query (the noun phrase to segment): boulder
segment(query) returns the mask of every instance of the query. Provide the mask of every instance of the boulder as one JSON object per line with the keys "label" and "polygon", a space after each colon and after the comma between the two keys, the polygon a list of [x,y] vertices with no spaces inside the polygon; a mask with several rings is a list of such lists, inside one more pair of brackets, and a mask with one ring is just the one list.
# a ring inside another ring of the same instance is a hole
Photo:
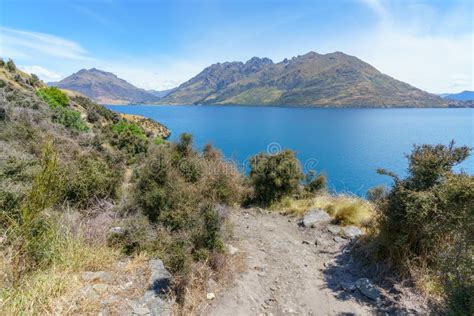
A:
{"label": "boulder", "polygon": [[164,266],[162,261],[158,259],[152,259],[149,263],[149,268],[151,272],[150,281],[149,279],[150,286],[150,290],[154,291],[157,294],[161,294],[167,292],[170,285],[171,279],[171,274]]}
{"label": "boulder", "polygon": [[312,209],[305,215],[302,221],[302,225],[305,227],[314,227],[316,224],[321,223],[326,223],[330,221],[331,219],[330,215],[325,211],[321,209]]}
{"label": "boulder", "polygon": [[343,236],[348,238],[353,239],[362,235],[363,233],[363,231],[359,228],[355,226],[348,226],[342,228]]}
{"label": "boulder", "polygon": [[355,283],[356,288],[365,296],[370,299],[377,302],[380,301],[381,294],[379,290],[371,283],[369,279],[365,278],[358,279]]}
{"label": "boulder", "polygon": [[327,230],[331,233],[335,235],[338,235],[341,231],[341,227],[337,225],[328,225]]}

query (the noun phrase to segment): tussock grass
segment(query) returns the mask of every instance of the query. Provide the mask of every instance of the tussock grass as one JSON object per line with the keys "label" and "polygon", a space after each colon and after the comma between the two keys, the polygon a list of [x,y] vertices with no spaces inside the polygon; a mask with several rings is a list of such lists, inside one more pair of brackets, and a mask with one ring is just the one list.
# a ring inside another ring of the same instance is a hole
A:
{"label": "tussock grass", "polygon": [[297,216],[303,216],[311,209],[316,208],[320,208],[328,212],[333,217],[335,221],[343,225],[350,225],[365,226],[375,214],[374,206],[369,202],[354,196],[342,195],[335,195],[323,194],[310,198],[300,199],[296,199],[288,197],[283,199],[282,201],[271,206],[272,211],[273,210],[279,211],[285,214]]}
{"label": "tussock grass", "polygon": [[[77,307],[75,303],[77,299],[73,294],[82,285],[78,273],[84,271],[95,271],[105,269],[118,259],[118,251],[106,246],[93,246],[86,243],[83,238],[64,231],[56,234],[52,242],[53,255],[51,264],[45,269],[39,269],[24,275],[20,280],[9,286],[4,284],[0,293],[1,306],[0,314],[11,315],[33,315],[62,313]],[[5,251],[1,266],[11,271],[16,268]]]}

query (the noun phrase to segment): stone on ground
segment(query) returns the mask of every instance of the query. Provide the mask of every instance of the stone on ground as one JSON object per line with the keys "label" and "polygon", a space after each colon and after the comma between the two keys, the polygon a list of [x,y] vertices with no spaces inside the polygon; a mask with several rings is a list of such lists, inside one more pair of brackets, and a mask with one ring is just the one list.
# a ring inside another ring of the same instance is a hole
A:
{"label": "stone on ground", "polygon": [[314,227],[316,224],[321,223],[326,223],[330,221],[331,219],[330,215],[328,213],[321,209],[312,209],[305,215],[302,222],[303,226],[308,227]]}

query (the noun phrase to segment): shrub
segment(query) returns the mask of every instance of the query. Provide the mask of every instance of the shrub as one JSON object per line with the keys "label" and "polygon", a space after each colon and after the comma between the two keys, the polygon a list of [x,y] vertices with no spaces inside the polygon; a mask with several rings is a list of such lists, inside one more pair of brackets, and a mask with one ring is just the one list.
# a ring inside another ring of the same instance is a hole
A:
{"label": "shrub", "polygon": [[141,153],[146,153],[148,148],[148,142],[147,138],[143,129],[137,125],[124,120],[121,120],[112,126],[112,137],[111,144],[121,150],[123,150],[133,157]]}
{"label": "shrub", "polygon": [[38,266],[49,264],[51,258],[54,254],[51,250],[54,232],[54,228],[44,211],[56,204],[59,200],[61,196],[61,190],[57,190],[62,187],[61,177],[61,173],[58,166],[58,156],[55,150],[51,144],[46,144],[43,149],[41,160],[41,168],[35,177],[30,191],[16,212],[11,212],[7,213],[3,209],[0,217],[7,227],[7,232],[8,242],[14,250],[13,265],[15,268],[13,279],[17,280],[25,273]]}
{"label": "shrub", "polygon": [[368,190],[366,195],[368,200],[374,203],[377,203],[383,200],[383,199],[387,194],[387,190],[385,186],[378,186]]}
{"label": "shrub", "polygon": [[59,108],[54,109],[53,120],[55,122],[63,125],[67,128],[81,132],[85,132],[89,130],[89,129],[85,122],[83,121],[79,112],[65,108],[57,107]]}
{"label": "shrub", "polygon": [[[240,197],[243,190],[243,181],[241,176],[228,164],[219,157],[201,154],[193,149],[191,136],[183,136],[177,143],[154,147],[148,154],[143,166],[139,171],[137,181],[134,189],[133,202],[148,218],[152,222],[166,232],[159,235],[155,241],[150,243],[150,247],[162,257],[167,266],[185,280],[193,261],[199,261],[206,262],[216,252],[223,251],[223,245],[221,232],[224,221],[224,215],[218,212],[215,205],[219,203],[232,203],[240,201]],[[185,283],[179,282],[179,287]]]}
{"label": "shrub", "polygon": [[455,147],[452,141],[448,146],[440,145],[433,146],[429,145],[415,146],[409,158],[409,176],[404,180],[394,174],[380,169],[381,174],[391,175],[394,180],[394,186],[379,204],[381,213],[378,221],[379,233],[374,241],[376,252],[379,256],[389,259],[405,275],[414,269],[423,269],[434,278],[444,280],[446,294],[458,293],[457,289],[468,288],[471,282],[474,250],[472,246],[473,231],[474,177],[463,173],[456,173],[451,169],[469,156],[470,149],[466,147]]}
{"label": "shrub", "polygon": [[3,58],[0,58],[0,67],[4,67],[5,65],[5,60],[4,62]]}
{"label": "shrub", "polygon": [[66,176],[67,180],[65,184],[65,198],[80,207],[88,206],[92,199],[116,198],[121,181],[121,174],[119,166],[112,166],[100,156],[90,155],[83,155],[69,162]]}
{"label": "shrub", "polygon": [[36,93],[39,97],[43,99],[51,108],[65,107],[69,105],[69,99],[65,93],[56,87],[49,87],[45,88],[37,89]]}
{"label": "shrub", "polygon": [[34,87],[38,84],[40,80],[39,81],[39,77],[35,74],[31,74],[31,75],[27,82],[28,82],[28,84]]}
{"label": "shrub", "polygon": [[321,174],[317,175],[314,171],[310,171],[306,176],[306,181],[305,190],[310,193],[319,193],[327,190],[327,179],[325,175]]}
{"label": "shrub", "polygon": [[16,66],[12,59],[9,59],[6,64],[6,67],[9,72],[15,72],[16,70]]}
{"label": "shrub", "polygon": [[290,150],[285,150],[276,154],[272,155],[265,153],[261,153],[251,158],[250,163],[251,170],[249,177],[254,189],[256,201],[263,204],[268,204],[276,202],[285,196],[290,195],[296,191],[303,176],[299,162],[296,158],[294,152]]}

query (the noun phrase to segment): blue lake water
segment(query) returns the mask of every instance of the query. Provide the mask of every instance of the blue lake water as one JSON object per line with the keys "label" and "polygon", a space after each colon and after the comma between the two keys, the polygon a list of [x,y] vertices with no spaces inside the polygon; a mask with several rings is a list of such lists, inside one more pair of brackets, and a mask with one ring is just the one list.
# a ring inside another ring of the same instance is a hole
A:
{"label": "blue lake water", "polygon": [[[402,175],[406,175],[407,162],[405,154],[410,152],[413,144],[427,143],[432,144],[442,143],[446,144],[453,139],[460,145],[474,146],[474,109],[323,109],[276,107],[228,106],[108,106],[114,111],[132,114],[139,114],[156,120],[166,125],[172,132],[171,140],[176,139],[180,133],[187,132],[194,134],[196,147],[200,148],[207,143],[211,143],[222,151],[226,157],[233,159],[244,167],[248,158],[258,152],[288,148],[295,150],[305,170],[314,169],[327,175],[330,187],[333,191],[350,193],[363,196],[369,188],[380,184],[391,185],[389,177],[377,175],[376,169],[380,167],[388,169]],[[459,167],[471,174],[474,174],[474,157],[472,156]]]}

